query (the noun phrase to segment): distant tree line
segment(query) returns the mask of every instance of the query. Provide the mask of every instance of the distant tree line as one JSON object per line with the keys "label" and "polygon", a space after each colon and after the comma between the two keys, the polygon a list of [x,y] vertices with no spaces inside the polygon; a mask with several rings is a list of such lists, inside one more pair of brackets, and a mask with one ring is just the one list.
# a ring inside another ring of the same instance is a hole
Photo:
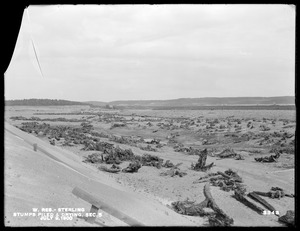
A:
{"label": "distant tree line", "polygon": [[21,100],[6,100],[5,103],[6,106],[57,106],[74,105],[88,105],[88,104],[80,102],[63,100],[51,99],[23,99]]}

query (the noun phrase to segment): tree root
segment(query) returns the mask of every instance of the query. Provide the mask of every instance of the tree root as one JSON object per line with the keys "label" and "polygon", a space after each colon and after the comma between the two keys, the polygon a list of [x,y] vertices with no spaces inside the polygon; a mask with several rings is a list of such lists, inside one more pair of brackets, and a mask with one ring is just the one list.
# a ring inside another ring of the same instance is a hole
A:
{"label": "tree root", "polygon": [[[188,200],[180,202],[181,201],[173,202],[172,205],[173,209],[177,212],[184,215],[195,216],[208,216],[210,226],[229,226],[233,224],[234,223],[233,219],[226,215],[224,211],[218,207],[218,206],[214,200],[210,192],[210,186],[208,182],[204,187],[204,194],[206,198],[205,200],[200,203],[196,204],[194,203],[196,202],[188,201]],[[215,212],[213,213],[204,211],[204,208],[210,208]]]}

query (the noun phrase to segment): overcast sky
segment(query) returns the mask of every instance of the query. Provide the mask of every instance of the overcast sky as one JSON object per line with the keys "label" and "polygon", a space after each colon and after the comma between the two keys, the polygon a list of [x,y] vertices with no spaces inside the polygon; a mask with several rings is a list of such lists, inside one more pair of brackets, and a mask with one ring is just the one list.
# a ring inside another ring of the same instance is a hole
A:
{"label": "overcast sky", "polygon": [[[101,101],[187,98],[210,97],[269,96],[294,96],[295,80],[295,7],[287,5],[117,5],[52,5],[47,6],[30,6],[24,11],[22,24],[14,53],[10,64],[5,74],[5,99],[42,98],[84,101],[94,100]],[[39,68],[31,40],[33,40],[41,70]]]}

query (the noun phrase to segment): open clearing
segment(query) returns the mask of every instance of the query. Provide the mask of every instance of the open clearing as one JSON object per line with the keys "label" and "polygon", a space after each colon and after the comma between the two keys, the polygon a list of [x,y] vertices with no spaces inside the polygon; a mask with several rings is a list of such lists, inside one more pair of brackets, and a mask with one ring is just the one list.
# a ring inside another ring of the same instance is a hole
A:
{"label": "open clearing", "polygon": [[[291,194],[295,193],[294,163],[296,118],[295,110],[174,110],[111,110],[100,108],[92,108],[85,106],[48,107],[36,107],[14,106],[5,109],[5,226],[122,226],[127,224],[102,211],[102,217],[97,218],[95,224],[89,224],[82,218],[75,218],[71,220],[41,220],[40,217],[14,216],[16,212],[22,213],[31,212],[33,208],[83,208],[87,213],[92,205],[72,195],[72,190],[76,186],[86,190],[117,209],[148,226],[209,226],[208,216],[191,216],[179,214],[172,209],[172,202],[190,200],[199,203],[205,199],[203,188],[207,182],[195,183],[200,178],[212,173],[223,172],[230,169],[236,172],[242,179],[247,193],[252,191],[269,192],[272,187],[279,187]],[[259,214],[231,196],[235,195],[233,190],[227,191],[211,184],[210,191],[217,205],[234,221],[233,226],[284,226],[278,222],[278,216]],[[181,163],[177,169],[182,175],[163,174],[172,168],[160,166],[153,160],[141,166],[138,171],[133,173],[120,171],[115,173],[100,170],[100,166],[110,169],[113,163],[121,169],[128,167],[132,160],[104,159],[109,156],[110,150],[131,153],[130,156],[142,156],[148,154],[162,159],[164,164],[168,159],[175,165]],[[294,198],[286,197],[276,198],[262,197],[283,215],[289,210],[295,210]],[[206,164],[215,163],[206,171],[195,171],[191,166],[196,163],[205,148],[207,153]],[[280,157],[274,162],[257,162],[254,158],[268,157],[280,152]],[[220,158],[220,153],[228,150],[234,154],[227,158]],[[46,152],[32,150],[34,142]],[[262,205],[246,196],[246,198],[254,204],[265,209]],[[92,156],[100,158],[92,164]],[[111,145],[114,149],[103,147]]]}

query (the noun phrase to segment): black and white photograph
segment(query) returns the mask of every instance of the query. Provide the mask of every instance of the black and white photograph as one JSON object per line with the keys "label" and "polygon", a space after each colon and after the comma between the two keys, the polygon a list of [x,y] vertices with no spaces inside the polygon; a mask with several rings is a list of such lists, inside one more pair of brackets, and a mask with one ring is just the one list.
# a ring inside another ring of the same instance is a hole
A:
{"label": "black and white photograph", "polygon": [[13,50],[4,75],[4,227],[126,227],[130,226],[165,227],[295,227],[295,156],[297,147],[296,134],[296,5],[290,4],[85,4],[71,5],[28,5],[23,9]]}

